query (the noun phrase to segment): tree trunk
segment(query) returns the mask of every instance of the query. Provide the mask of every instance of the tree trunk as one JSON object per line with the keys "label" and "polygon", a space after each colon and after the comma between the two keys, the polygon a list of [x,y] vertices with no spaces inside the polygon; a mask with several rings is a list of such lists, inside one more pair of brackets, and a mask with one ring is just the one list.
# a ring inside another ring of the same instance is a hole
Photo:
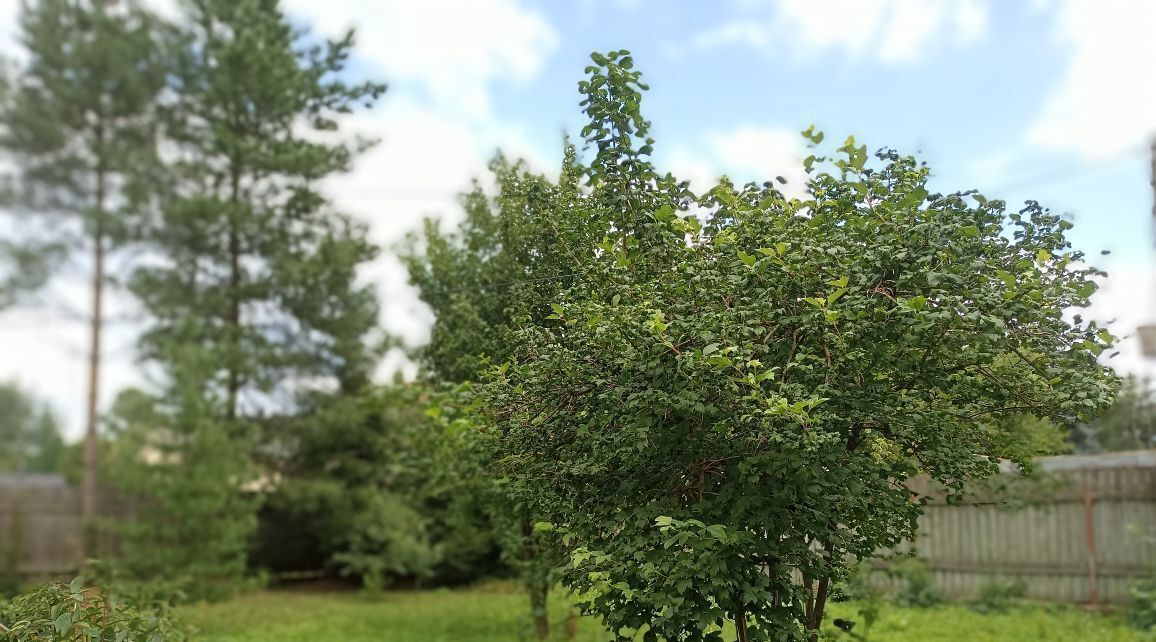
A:
{"label": "tree trunk", "polygon": [[[825,606],[829,590],[829,575],[825,575],[819,579],[817,589],[813,596],[813,606],[807,616],[808,627],[812,632],[810,638],[811,642],[819,642],[819,631],[824,615]],[[834,540],[830,539],[824,546],[825,557],[828,565],[834,548]]]}
{"label": "tree trunk", "polygon": [[231,421],[236,418],[239,392],[241,384],[238,369],[238,357],[241,329],[241,296],[239,291],[241,286],[240,241],[237,227],[239,223],[237,210],[240,200],[240,169],[235,163],[231,171],[231,209],[230,214],[228,248],[230,265],[229,284],[229,309],[227,322],[230,339],[228,346],[231,354],[226,355],[226,363],[228,368],[226,418]]}
{"label": "tree trunk", "polygon": [[568,613],[565,628],[566,640],[575,640],[577,636],[578,626],[578,616],[574,608],[572,606],[568,611]]}
{"label": "tree trunk", "polygon": [[96,179],[96,218],[93,235],[93,262],[91,286],[92,306],[90,322],[90,345],[88,367],[88,385],[86,409],[86,426],[84,442],[82,492],[82,518],[84,530],[82,545],[82,556],[86,559],[95,554],[95,535],[93,531],[97,514],[97,483],[99,459],[98,416],[102,343],[105,258],[104,218],[106,179],[103,168],[98,168]]}
{"label": "tree trunk", "polygon": [[526,567],[524,572],[529,580],[527,584],[534,627],[538,639],[543,640],[547,639],[549,635],[548,598],[549,584],[545,579],[537,577],[533,570],[531,565],[536,553],[531,541],[533,534],[533,526],[529,519],[522,519],[522,557]]}
{"label": "tree trunk", "polygon": [[530,588],[530,596],[531,608],[533,616],[534,628],[538,639],[543,640],[547,639],[549,634],[548,598],[549,586],[544,582],[536,582]]}
{"label": "tree trunk", "polygon": [[748,633],[745,612],[739,610],[735,615],[736,638],[737,642],[748,642]]}

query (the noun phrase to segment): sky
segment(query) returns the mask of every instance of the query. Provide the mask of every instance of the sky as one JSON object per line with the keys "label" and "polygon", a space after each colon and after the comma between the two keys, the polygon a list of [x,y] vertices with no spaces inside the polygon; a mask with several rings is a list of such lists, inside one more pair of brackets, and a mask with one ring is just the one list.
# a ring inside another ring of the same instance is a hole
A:
{"label": "sky", "polygon": [[[806,150],[799,132],[813,123],[833,141],[852,135],[871,149],[889,147],[917,155],[931,164],[934,188],[944,192],[976,188],[1015,207],[1030,198],[1072,218],[1071,242],[1110,274],[1085,316],[1110,322],[1117,335],[1130,335],[1139,324],[1156,320],[1156,269],[1148,145],[1156,129],[1156,88],[1146,67],[1156,56],[1156,3],[1121,0],[722,0],[711,3],[665,0],[282,0],[292,19],[330,37],[356,27],[358,47],[349,73],[388,82],[390,88],[377,109],[351,117],[348,130],[381,139],[350,174],[329,181],[328,192],[340,206],[369,222],[375,242],[392,248],[427,215],[451,225],[461,217],[456,195],[486,173],[486,163],[499,149],[544,171],[557,170],[564,133],[576,136],[582,122],[577,86],[592,51],[628,48],[651,87],[642,108],[653,124],[656,163],[704,189],[723,173],[740,182],[780,175],[798,180]],[[57,408],[71,437],[81,433],[85,387],[85,261],[77,256],[51,285],[26,306],[0,315],[0,379],[15,379]],[[414,346],[426,341],[432,317],[406,282],[405,272],[388,252],[364,273],[381,294],[383,326]],[[105,406],[120,388],[148,383],[134,357],[135,308],[125,295],[114,295],[102,396]],[[1141,358],[1134,338],[1126,338],[1111,365],[1121,372],[1156,375],[1156,367]],[[13,34],[19,0],[0,0],[0,54],[19,57]],[[382,366],[381,377],[410,367],[396,352]],[[162,12],[172,11],[172,0],[145,0]]]}

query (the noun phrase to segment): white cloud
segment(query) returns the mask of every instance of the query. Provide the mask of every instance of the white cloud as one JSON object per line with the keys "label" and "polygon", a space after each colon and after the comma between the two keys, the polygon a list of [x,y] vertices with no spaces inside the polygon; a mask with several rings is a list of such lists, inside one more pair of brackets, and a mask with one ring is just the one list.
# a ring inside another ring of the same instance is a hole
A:
{"label": "white cloud", "polygon": [[739,184],[750,181],[775,181],[777,177],[786,178],[786,185],[775,184],[788,196],[803,196],[806,192],[806,175],[802,163],[806,153],[802,136],[796,130],[753,126],[742,126],[728,131],[709,134],[706,138],[707,146],[718,165],[727,171],[732,179]]}
{"label": "white cloud", "polygon": [[[556,171],[559,163],[538,150],[527,142],[528,138],[518,127],[496,122],[481,123],[445,116],[418,106],[415,102],[402,98],[386,102],[375,112],[358,116],[349,123],[350,131],[379,137],[382,142],[357,161],[355,172],[330,179],[325,187],[342,209],[370,223],[372,239],[388,251],[401,241],[407,232],[418,228],[423,217],[434,216],[451,223],[461,214],[457,196],[469,187],[472,179],[487,179],[487,163],[499,147],[511,158],[524,158],[535,170]],[[412,346],[426,341],[432,317],[409,287],[403,267],[392,257],[387,255],[366,271],[366,277],[377,286],[383,305],[383,325]]]}
{"label": "white cloud", "polygon": [[520,0],[382,0],[375,2],[360,0],[286,0],[288,11],[305,18],[324,34],[336,35],[352,27],[357,27],[357,55],[380,67],[389,82],[410,83],[426,88],[443,107],[452,106],[475,115],[485,114],[489,107],[488,85],[499,78],[523,82],[534,78],[541,70],[546,57],[557,47],[558,38],[550,24],[539,13],[521,6]]}
{"label": "white cloud", "polygon": [[1042,111],[1028,130],[1027,141],[1047,149],[1074,151],[1088,157],[1109,153],[1141,142],[1156,131],[1156,86],[1145,72],[1150,61],[1156,58],[1156,41],[1151,32],[1156,22],[1156,3],[1127,0],[1063,0],[1058,9],[1055,39],[1070,50],[1070,60],[1059,84],[1048,98]]}
{"label": "white cloud", "polygon": [[1101,288],[1093,297],[1091,307],[1083,315],[1102,324],[1112,321],[1107,327],[1116,335],[1123,338],[1115,349],[1121,353],[1114,358],[1104,360],[1119,373],[1156,377],[1156,360],[1146,358],[1141,354],[1136,331],[1139,326],[1147,324],[1156,324],[1156,266],[1140,264],[1126,264],[1107,267],[1109,275],[1103,282]]}
{"label": "white cloud", "polygon": [[698,48],[709,48],[724,45],[742,45],[762,49],[784,45],[791,54],[802,55],[818,50],[839,50],[851,58],[871,58],[886,64],[906,64],[916,62],[930,47],[946,42],[965,44],[979,40],[986,34],[989,8],[985,0],[775,0],[762,3],[760,8],[767,10],[758,17],[733,21],[699,34],[691,43]]}

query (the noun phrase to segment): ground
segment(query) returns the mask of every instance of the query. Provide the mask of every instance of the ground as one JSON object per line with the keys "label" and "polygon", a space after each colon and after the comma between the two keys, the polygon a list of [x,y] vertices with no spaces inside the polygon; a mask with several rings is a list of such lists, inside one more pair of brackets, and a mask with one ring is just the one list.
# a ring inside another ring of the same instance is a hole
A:
{"label": "ground", "polygon": [[[532,639],[524,595],[495,588],[456,591],[392,592],[373,597],[352,593],[257,592],[226,603],[188,607],[185,616],[201,633],[196,639],[206,642],[513,642]],[[1147,639],[1129,629],[1116,618],[1060,607],[1026,606],[1001,614],[979,614],[960,606],[944,606],[927,609],[909,609],[885,606],[880,620],[867,638],[872,642],[1016,642],[1034,640],[1061,642],[1129,642]],[[593,620],[580,620],[577,642],[602,642],[607,639]],[[567,606],[560,595],[551,604],[551,614],[557,640],[562,640]],[[835,603],[832,617],[857,619],[853,605]]]}

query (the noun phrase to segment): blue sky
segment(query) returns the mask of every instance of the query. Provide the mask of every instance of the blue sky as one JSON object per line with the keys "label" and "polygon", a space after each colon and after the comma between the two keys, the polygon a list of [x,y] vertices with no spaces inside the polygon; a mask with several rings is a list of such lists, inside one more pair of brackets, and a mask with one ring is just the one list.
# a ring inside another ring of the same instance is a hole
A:
{"label": "blue sky", "polygon": [[[339,204],[370,222],[376,241],[393,245],[425,215],[457,219],[456,193],[485,172],[485,163],[499,147],[547,171],[557,167],[563,131],[576,135],[582,121],[576,87],[592,50],[630,49],[652,88],[643,104],[657,138],[656,161],[702,187],[723,172],[738,180],[801,176],[798,162],[806,152],[798,132],[813,122],[835,142],[851,134],[872,149],[888,146],[919,155],[933,166],[935,187],[944,191],[975,188],[1015,205],[1030,197],[1073,217],[1072,241],[1113,274],[1095,303],[1094,317],[1119,319],[1118,334],[1156,317],[1147,144],[1156,127],[1156,87],[1144,70],[1156,56],[1156,42],[1148,33],[1156,22],[1156,3],[1120,0],[720,0],[714,3],[646,0],[283,0],[295,19],[328,35],[356,25],[360,39],[353,72],[385,79],[391,87],[379,108],[351,119],[350,130],[383,139],[352,174],[330,182],[330,193]],[[76,433],[83,399],[83,325],[69,321],[49,303],[0,318],[0,355],[0,378],[15,376],[52,399]],[[384,326],[416,345],[427,338],[430,315],[417,301],[397,262],[386,256],[365,273],[382,292]],[[136,329],[124,326],[112,333],[105,399],[141,378],[131,356]],[[55,298],[84,308],[83,281],[65,279],[54,285]],[[1124,371],[1151,372],[1129,340],[1115,366]],[[0,0],[0,30],[11,30],[18,0]],[[405,363],[395,354],[383,369],[383,375]],[[147,0],[161,11],[171,11],[172,0]],[[115,308],[131,311],[132,303],[121,296]]]}

